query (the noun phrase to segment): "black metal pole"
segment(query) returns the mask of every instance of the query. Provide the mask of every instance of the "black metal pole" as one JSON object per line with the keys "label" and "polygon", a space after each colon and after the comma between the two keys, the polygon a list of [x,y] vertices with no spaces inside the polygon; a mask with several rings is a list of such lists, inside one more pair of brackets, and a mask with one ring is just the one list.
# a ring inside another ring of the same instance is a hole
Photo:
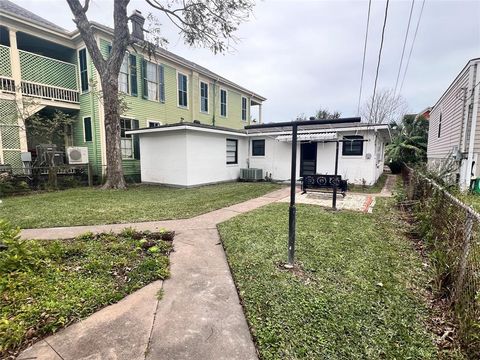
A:
{"label": "black metal pole", "polygon": [[339,145],[339,141],[336,141],[336,146],[335,163],[334,178],[333,189],[333,193],[332,206],[333,210],[336,210],[337,194],[337,188],[338,184],[337,183],[338,167],[338,163]]}
{"label": "black metal pole", "polygon": [[291,184],[290,195],[289,218],[289,228],[288,251],[288,266],[292,267],[294,263],[295,248],[296,218],[295,196],[296,192],[296,168],[297,146],[297,133],[298,127],[295,123],[292,127],[292,138],[291,161]]}

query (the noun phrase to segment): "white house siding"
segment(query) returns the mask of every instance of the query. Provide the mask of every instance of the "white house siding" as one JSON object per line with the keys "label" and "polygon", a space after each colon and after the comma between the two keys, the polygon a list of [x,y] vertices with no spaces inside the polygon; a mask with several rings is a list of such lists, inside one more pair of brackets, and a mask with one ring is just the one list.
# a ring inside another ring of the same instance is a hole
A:
{"label": "white house siding", "polygon": [[[358,132],[357,135],[363,135],[365,139],[363,154],[362,156],[342,156],[341,144],[340,143],[339,156],[338,174],[351,183],[360,184],[364,181],[368,185],[374,184],[383,171],[384,143],[383,137],[379,133],[375,133],[374,130]],[[253,139],[265,139],[265,157],[250,156],[250,167],[263,169],[264,173],[271,174],[273,180],[282,181],[290,180],[291,148],[291,142],[282,142],[275,140],[275,136],[268,137],[262,136],[251,137],[249,141]],[[317,165],[316,172],[319,174],[334,174],[335,158],[335,143],[323,143],[319,142],[317,146]],[[297,178],[300,178],[300,144],[297,153]],[[339,138],[346,135],[355,135],[355,132],[339,133]],[[377,139],[377,143],[380,148],[379,152],[375,152],[376,148],[375,139]],[[367,159],[367,154],[370,154],[370,159]]]}
{"label": "white house siding", "polygon": [[[273,180],[282,181],[290,180],[291,170],[291,143],[287,142],[282,142],[275,140],[275,136],[256,136],[249,138],[250,144],[250,152],[249,156],[250,168],[258,168],[263,169],[264,176],[268,174]],[[265,156],[251,156],[251,139],[265,139]],[[297,147],[297,173],[296,177],[300,178],[300,144]]]}
{"label": "white house siding", "polygon": [[[187,131],[186,142],[186,146],[187,186],[194,186],[204,184],[226,181],[232,181],[239,179],[240,169],[247,167],[247,142],[244,137],[232,135],[205,132],[203,131]],[[226,139],[234,139],[238,140],[238,164],[226,164]]]}
{"label": "white house siding", "polygon": [[178,131],[166,132],[161,134],[155,133],[146,133],[139,136],[140,142],[141,154],[140,158],[142,182],[151,183],[157,183],[184,186],[188,186],[187,175],[187,143],[186,130],[180,130]]}
{"label": "white house siding", "polygon": [[[358,135],[362,135],[365,139],[362,156],[342,156],[342,144],[339,145],[338,174],[342,176],[342,179],[346,179],[350,183],[361,184],[365,181],[366,185],[373,185],[382,172],[377,172],[375,153],[375,134],[373,130],[368,132],[358,132]],[[336,143],[318,143],[317,152],[317,174],[334,174]],[[339,138],[349,135],[355,135],[355,133],[340,133]],[[370,157],[368,160],[367,155],[368,153]]]}

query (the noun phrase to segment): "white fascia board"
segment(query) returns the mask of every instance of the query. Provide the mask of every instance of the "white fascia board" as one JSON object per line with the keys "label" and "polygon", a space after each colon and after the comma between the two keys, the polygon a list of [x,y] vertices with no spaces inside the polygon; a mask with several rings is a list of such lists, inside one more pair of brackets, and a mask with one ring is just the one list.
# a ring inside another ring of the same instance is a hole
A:
{"label": "white fascia board", "polygon": [[242,137],[246,137],[247,134],[237,132],[218,129],[213,129],[197,127],[185,125],[180,125],[178,126],[166,127],[162,128],[162,127],[143,129],[136,130],[126,131],[126,134],[137,134],[139,135],[144,134],[164,132],[183,130],[197,131],[202,132],[222,134],[226,135]]}
{"label": "white fascia board", "polygon": [[[383,130],[388,131],[389,127],[387,124],[382,126],[357,127],[339,128],[318,129],[304,130],[299,130],[297,134],[305,134],[315,132],[315,133],[336,132],[362,131],[376,130],[374,131]],[[289,131],[265,132],[250,133],[246,135],[250,137],[261,136],[268,136],[285,135],[289,135],[293,132],[289,130]]]}

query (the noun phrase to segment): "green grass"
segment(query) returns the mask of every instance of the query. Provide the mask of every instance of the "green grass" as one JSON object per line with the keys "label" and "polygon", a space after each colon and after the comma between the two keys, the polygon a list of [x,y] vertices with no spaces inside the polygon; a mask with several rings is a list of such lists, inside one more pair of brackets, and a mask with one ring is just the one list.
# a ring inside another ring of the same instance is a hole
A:
{"label": "green grass", "polygon": [[262,359],[437,359],[437,351],[432,338],[423,323],[428,314],[420,293],[426,285],[428,276],[416,251],[404,236],[391,204],[392,200],[378,199],[374,214],[347,212],[333,212],[311,205],[298,205],[296,256],[299,268],[293,273],[278,266],[287,259],[288,209],[286,204],[274,204],[240,216],[219,225],[219,230],[252,333]]}
{"label": "green grass", "polygon": [[[155,280],[168,277],[168,254],[171,249],[171,243],[161,240],[150,240],[145,247],[146,240],[140,238],[146,234],[125,231],[123,235],[103,234],[96,236],[87,234],[74,240],[51,241],[17,240],[6,240],[5,232],[0,234],[0,243],[8,245],[8,250],[0,251],[0,358],[6,358],[7,354],[14,354],[29,342],[34,341],[91,314],[100,308],[118,301],[127,295]],[[148,236],[153,239],[154,232]]]}
{"label": "green grass", "polygon": [[95,188],[79,188],[53,192],[48,192],[31,195],[4,198],[0,206],[0,217],[5,219],[22,228],[37,228],[61,226],[88,225],[119,223],[188,218],[263,195],[269,192],[280,188],[278,184],[268,183],[227,183],[223,184],[186,189],[157,186],[132,186],[127,190],[103,190]]}
{"label": "green grass", "polygon": [[379,193],[383,188],[385,184],[387,178],[387,174],[382,174],[377,180],[375,184],[374,185],[366,186],[355,184],[348,184],[348,191],[353,192],[370,193],[368,194],[375,193]]}

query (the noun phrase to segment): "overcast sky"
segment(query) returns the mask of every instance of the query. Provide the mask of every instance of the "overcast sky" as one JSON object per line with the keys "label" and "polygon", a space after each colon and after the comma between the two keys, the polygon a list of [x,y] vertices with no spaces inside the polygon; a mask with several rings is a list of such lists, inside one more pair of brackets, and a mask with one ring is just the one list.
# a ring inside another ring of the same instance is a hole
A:
{"label": "overcast sky", "polygon": [[[167,19],[161,18],[164,33],[170,42],[167,49],[198,63],[223,76],[267,98],[264,107],[264,121],[285,121],[294,119],[298,114],[313,115],[320,106],[341,112],[343,116],[356,116],[357,109],[368,1],[291,1],[267,0],[257,2],[252,19],[241,25],[237,35],[241,40],[232,51],[224,55],[214,55],[207,50],[187,47]],[[470,1],[455,0],[451,1],[427,0],[425,5],[402,94],[408,102],[409,110],[415,112],[435,103],[469,59],[480,56],[480,0]],[[396,80],[411,1],[390,0],[383,53],[378,83],[378,88],[393,88]],[[364,100],[372,91],[386,1],[373,0],[372,7],[364,85]],[[74,26],[69,8],[64,0],[12,0],[18,4],[67,29],[73,30]],[[112,0],[92,0],[88,14],[91,19],[112,26]],[[406,55],[409,51],[423,0],[416,0],[413,15]],[[142,0],[132,0],[129,6],[129,13],[134,9],[140,9],[145,15],[154,11]]]}

